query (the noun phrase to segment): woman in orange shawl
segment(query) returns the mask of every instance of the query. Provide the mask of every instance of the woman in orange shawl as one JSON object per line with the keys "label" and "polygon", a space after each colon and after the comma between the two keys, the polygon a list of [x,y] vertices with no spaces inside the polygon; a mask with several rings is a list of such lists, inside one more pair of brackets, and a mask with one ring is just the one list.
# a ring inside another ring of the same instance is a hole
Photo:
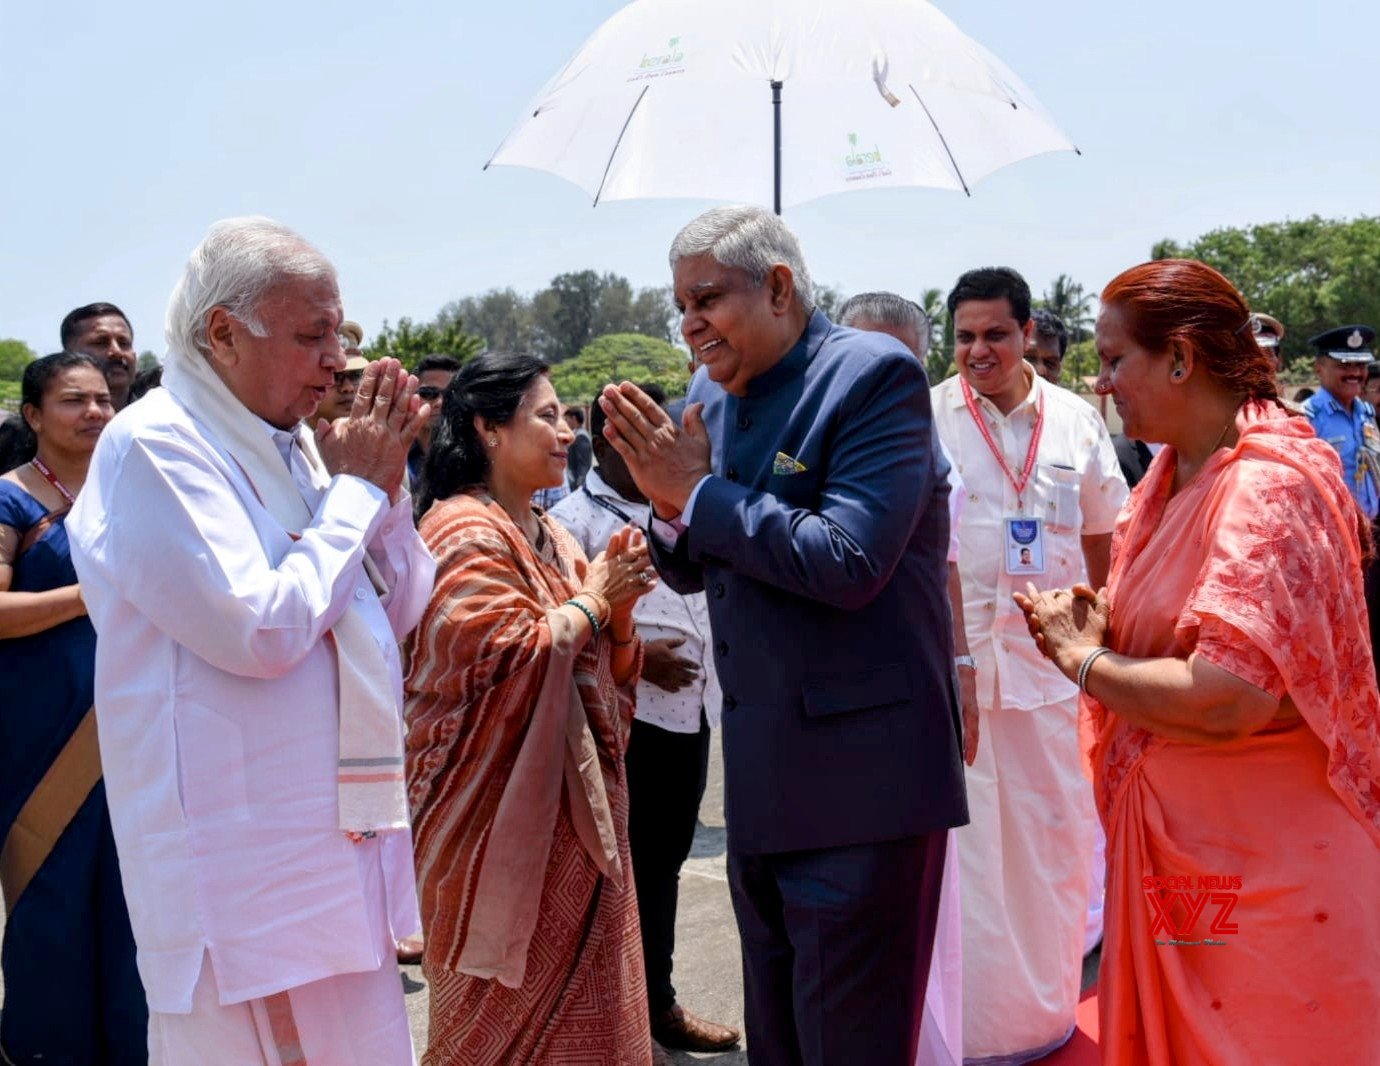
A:
{"label": "woman in orange shawl", "polygon": [[541,360],[522,355],[486,354],[466,364],[449,387],[425,472],[420,532],[439,563],[433,599],[412,639],[407,692],[407,765],[425,946],[423,970],[431,988],[428,1066],[589,1063],[646,1066],[652,1059],[637,913],[628,848],[624,756],[642,657],[630,608],[655,582],[642,533],[625,527],[591,563],[564,529],[529,504],[534,491],[562,481],[571,435]]}
{"label": "woman in orange shawl", "polygon": [[1035,592],[1019,599],[1041,648],[1082,688],[1096,795],[1107,836],[1108,877],[1100,1001],[1102,1061],[1117,1066],[1371,1062],[1380,1052],[1380,906],[1380,711],[1362,588],[1362,559],[1369,543],[1332,449],[1278,403],[1272,365],[1253,340],[1247,305],[1227,279],[1199,262],[1146,263],[1119,276],[1105,289],[1095,337],[1102,365],[1098,392],[1113,395],[1128,436],[1165,444],[1120,516],[1108,589]]}

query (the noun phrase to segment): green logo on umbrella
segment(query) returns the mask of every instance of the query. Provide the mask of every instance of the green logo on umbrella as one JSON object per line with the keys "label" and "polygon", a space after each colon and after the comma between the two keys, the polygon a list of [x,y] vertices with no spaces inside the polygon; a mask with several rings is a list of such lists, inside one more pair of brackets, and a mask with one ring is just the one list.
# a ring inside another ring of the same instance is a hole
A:
{"label": "green logo on umbrella", "polygon": [[646,70],[678,65],[682,63],[685,57],[678,47],[681,38],[677,36],[669,39],[669,51],[663,54],[655,55],[644,54],[639,65],[639,69]]}
{"label": "green logo on umbrella", "polygon": [[850,149],[844,160],[848,168],[873,167],[882,165],[883,161],[879,146],[875,145],[872,150],[858,150],[858,137],[856,133],[849,133],[848,138]]}

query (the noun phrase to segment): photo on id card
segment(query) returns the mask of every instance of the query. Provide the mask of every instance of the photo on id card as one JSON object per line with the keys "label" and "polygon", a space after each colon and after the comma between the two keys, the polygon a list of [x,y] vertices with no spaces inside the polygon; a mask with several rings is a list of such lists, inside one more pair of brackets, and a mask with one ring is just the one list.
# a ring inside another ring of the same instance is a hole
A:
{"label": "photo on id card", "polygon": [[1006,573],[1011,574],[1042,574],[1046,571],[1043,536],[1043,521],[1039,518],[1005,518],[1005,539]]}

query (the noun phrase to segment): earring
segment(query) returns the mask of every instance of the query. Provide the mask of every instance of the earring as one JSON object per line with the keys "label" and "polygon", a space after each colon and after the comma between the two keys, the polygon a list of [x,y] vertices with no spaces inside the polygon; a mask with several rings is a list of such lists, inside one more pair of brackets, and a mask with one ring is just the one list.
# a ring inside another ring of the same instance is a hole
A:
{"label": "earring", "polygon": [[497,446],[498,442],[497,437],[490,437],[487,442],[488,447],[493,448]]}
{"label": "earring", "polygon": [[1186,376],[1186,371],[1182,368],[1177,368],[1171,374],[1171,379],[1175,381],[1182,381]]}

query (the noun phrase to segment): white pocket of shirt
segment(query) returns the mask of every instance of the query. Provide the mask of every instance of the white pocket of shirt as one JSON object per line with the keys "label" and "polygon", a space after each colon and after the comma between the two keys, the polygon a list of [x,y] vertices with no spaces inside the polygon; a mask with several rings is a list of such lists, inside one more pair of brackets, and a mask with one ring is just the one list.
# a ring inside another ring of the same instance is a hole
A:
{"label": "white pocket of shirt", "polygon": [[1074,469],[1042,464],[1037,467],[1037,477],[1041,493],[1046,528],[1052,533],[1076,533],[1081,527],[1081,514],[1080,499],[1081,479],[1078,471]]}

